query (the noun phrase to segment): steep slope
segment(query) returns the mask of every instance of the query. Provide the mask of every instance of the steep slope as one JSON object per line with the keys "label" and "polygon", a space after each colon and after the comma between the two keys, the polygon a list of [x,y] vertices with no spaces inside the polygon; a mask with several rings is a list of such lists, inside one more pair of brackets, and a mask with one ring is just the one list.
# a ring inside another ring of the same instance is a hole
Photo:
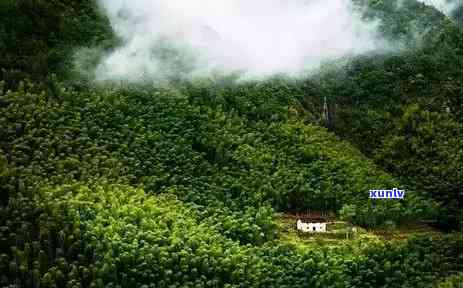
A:
{"label": "steep slope", "polygon": [[[462,73],[463,61],[463,31],[455,22],[433,8],[414,1],[404,1],[400,7],[393,1],[367,1],[372,9],[368,10],[369,16],[381,17],[385,35],[402,43],[406,49],[394,54],[366,56],[353,59],[342,70],[329,68],[316,77],[308,80],[309,93],[301,97],[301,104],[309,111],[316,114],[323,109],[323,97],[327,98],[331,120],[329,124],[330,129],[343,138],[347,139],[382,167],[427,197],[431,197],[449,207],[448,217],[443,222],[455,227],[461,217],[460,209],[463,202],[461,191],[461,179],[463,147],[462,143],[463,97]],[[323,117],[310,118],[313,122],[322,124]]]}
{"label": "steep slope", "polygon": [[[187,82],[171,79],[165,83],[134,85],[123,83],[96,84],[73,78],[72,51],[85,45],[102,47],[93,60],[116,43],[105,18],[100,15],[94,1],[51,1],[23,0],[0,2],[0,47],[2,72],[0,80],[0,286],[9,287],[431,287],[438,283],[458,281],[456,274],[463,271],[463,236],[459,233],[444,234],[436,233],[402,240],[384,241],[361,239],[334,247],[298,249],[282,240],[275,220],[279,212],[327,211],[336,214],[348,210],[353,223],[371,229],[390,223],[414,223],[424,220],[437,220],[453,228],[458,224],[460,175],[461,171],[461,93],[463,37],[459,27],[435,10],[411,0],[399,9],[394,1],[366,1],[371,8],[364,17],[381,17],[385,37],[405,39],[403,49],[396,54],[366,56],[350,59],[345,67],[327,68],[309,78],[298,80],[277,77],[263,81],[236,82],[235,75]],[[407,194],[402,201],[374,201],[368,198],[368,189],[403,188]],[[323,106],[326,97],[333,123],[324,123]],[[413,40],[417,31],[424,36],[423,44]]]}
{"label": "steep slope", "polygon": [[[143,183],[153,194],[173,190],[185,200],[201,205],[220,205],[238,211],[247,206],[259,207],[268,203],[280,211],[291,212],[313,210],[337,211],[345,204],[359,204],[358,224],[377,225],[388,219],[401,222],[419,218],[432,210],[410,190],[405,202],[382,202],[374,204],[368,198],[368,189],[383,189],[401,186],[398,182],[378,168],[360,153],[321,128],[305,124],[285,110],[280,102],[275,110],[273,104],[263,104],[260,95],[254,95],[254,85],[248,84],[233,88],[245,93],[249,104],[263,110],[274,111],[270,120],[254,120],[241,116],[236,112],[224,110],[218,106],[193,103],[205,100],[186,96],[171,88],[162,89],[113,91],[106,89],[85,93],[62,91],[57,95],[29,93],[27,89],[8,93],[3,97],[9,106],[2,109],[2,147],[12,169],[17,172],[16,181],[23,181],[25,189],[37,187],[41,182],[64,183],[75,180],[88,181],[96,176],[133,184]],[[228,99],[233,99],[233,94],[224,94]],[[208,87],[212,91],[220,91],[220,88]]]}
{"label": "steep slope", "polygon": [[[33,86],[3,95],[7,106],[1,110],[2,168],[2,193],[9,192],[9,203],[0,209],[1,233],[0,267],[2,284],[29,287],[102,286],[169,287],[293,287],[342,285],[349,287],[413,287],[431,283],[461,267],[462,235],[422,237],[388,243],[364,242],[360,251],[358,244],[337,249],[299,251],[279,240],[271,204],[280,209],[336,209],[345,204],[354,204],[358,208],[353,221],[368,226],[380,225],[384,220],[413,221],[433,211],[429,203],[410,193],[403,202],[371,203],[365,190],[374,185],[397,185],[397,181],[379,169],[352,147],[321,128],[306,124],[287,113],[275,113],[280,119],[251,121],[238,113],[193,103],[199,102],[171,88],[115,90],[105,88],[87,92],[66,91],[63,87],[56,87],[60,94],[35,93]],[[406,272],[397,271],[407,262]]]}

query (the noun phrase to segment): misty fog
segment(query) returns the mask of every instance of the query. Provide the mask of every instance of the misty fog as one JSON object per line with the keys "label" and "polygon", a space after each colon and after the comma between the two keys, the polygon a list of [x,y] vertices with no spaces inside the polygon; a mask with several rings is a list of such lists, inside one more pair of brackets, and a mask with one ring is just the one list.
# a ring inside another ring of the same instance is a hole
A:
{"label": "misty fog", "polygon": [[117,36],[123,41],[123,45],[104,57],[96,70],[96,78],[100,80],[115,79],[123,79],[135,81],[148,78],[153,79],[179,74],[187,77],[206,76],[216,72],[222,73],[241,72],[248,76],[263,77],[279,73],[294,75],[315,69],[324,62],[342,57],[387,50],[389,46],[379,35],[377,22],[362,20],[362,11],[348,0],[289,0],[187,0],[101,0],[100,5],[107,15]]}
{"label": "misty fog", "polygon": [[461,4],[458,1],[454,0],[416,0],[423,3],[433,6],[442,12],[447,15],[451,15],[454,10],[458,8]]}

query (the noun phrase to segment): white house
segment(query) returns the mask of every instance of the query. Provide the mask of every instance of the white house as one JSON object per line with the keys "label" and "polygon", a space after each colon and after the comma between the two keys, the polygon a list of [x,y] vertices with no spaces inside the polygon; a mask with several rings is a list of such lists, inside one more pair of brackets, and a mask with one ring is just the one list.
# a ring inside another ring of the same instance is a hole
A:
{"label": "white house", "polygon": [[300,232],[318,233],[322,233],[326,232],[326,223],[305,223],[298,219],[297,222],[297,230],[302,231]]}

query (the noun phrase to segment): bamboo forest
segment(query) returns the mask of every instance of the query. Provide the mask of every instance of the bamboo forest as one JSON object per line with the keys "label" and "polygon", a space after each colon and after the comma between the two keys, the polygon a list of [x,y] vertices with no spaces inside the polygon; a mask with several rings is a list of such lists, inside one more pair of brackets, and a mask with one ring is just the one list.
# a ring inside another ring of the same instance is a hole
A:
{"label": "bamboo forest", "polygon": [[64,288],[145,288],[258,287],[267,288],[422,287],[463,288],[463,4],[458,0],[27,0],[0,0],[0,287]]}

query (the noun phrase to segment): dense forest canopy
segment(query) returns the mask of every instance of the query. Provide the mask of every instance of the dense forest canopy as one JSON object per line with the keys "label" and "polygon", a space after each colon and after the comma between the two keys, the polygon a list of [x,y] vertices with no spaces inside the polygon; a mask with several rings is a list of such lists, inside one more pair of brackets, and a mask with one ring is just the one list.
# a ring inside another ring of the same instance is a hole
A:
{"label": "dense forest canopy", "polygon": [[[462,282],[463,264],[463,42],[463,7],[449,1],[447,10],[429,1],[356,0],[340,2],[354,10],[361,23],[371,23],[386,47],[347,53],[341,49],[331,61],[324,61],[300,76],[278,73],[263,78],[242,76],[247,71],[217,72],[191,77],[193,54],[184,53],[167,37],[149,49],[168,72],[155,80],[150,73],[120,78],[98,77],[99,69],[130,42],[113,22],[131,18],[130,13],[108,13],[108,1],[78,0],[0,0],[0,285],[4,287],[457,287]],[[306,246],[289,241],[279,222],[282,215],[321,210],[368,232],[356,238]],[[409,233],[402,237],[373,237],[374,232],[423,224],[431,224],[424,233]],[[404,200],[369,200],[369,189],[391,189],[395,187],[407,191]]]}

